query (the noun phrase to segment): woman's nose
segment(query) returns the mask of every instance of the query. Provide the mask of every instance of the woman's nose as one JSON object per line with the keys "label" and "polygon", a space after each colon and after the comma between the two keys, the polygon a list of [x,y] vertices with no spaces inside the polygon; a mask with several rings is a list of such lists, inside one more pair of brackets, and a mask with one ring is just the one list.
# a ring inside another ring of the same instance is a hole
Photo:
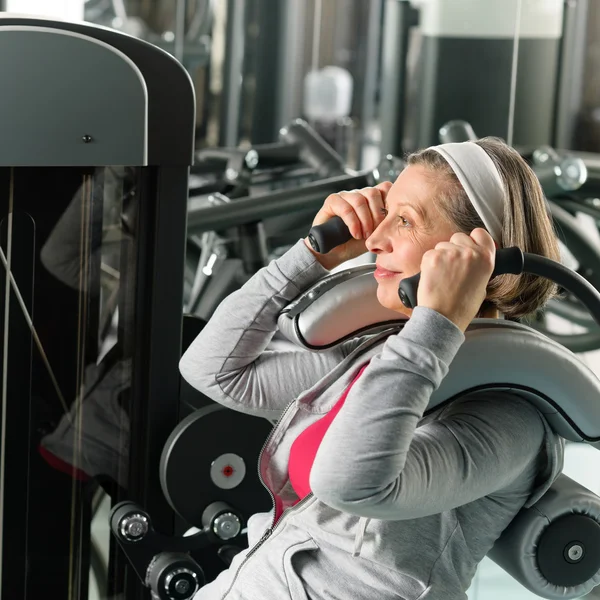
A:
{"label": "woman's nose", "polygon": [[376,254],[379,254],[383,252],[392,252],[392,246],[390,238],[387,232],[387,227],[386,220],[383,220],[372,234],[366,241],[366,246],[369,251]]}

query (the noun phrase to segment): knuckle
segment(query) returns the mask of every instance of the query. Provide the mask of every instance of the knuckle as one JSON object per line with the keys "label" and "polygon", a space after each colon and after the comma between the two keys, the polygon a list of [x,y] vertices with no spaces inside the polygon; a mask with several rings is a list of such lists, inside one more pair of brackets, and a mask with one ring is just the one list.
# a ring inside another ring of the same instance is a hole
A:
{"label": "knuckle", "polygon": [[360,196],[355,199],[352,204],[357,209],[362,209],[369,206],[368,200],[362,196]]}
{"label": "knuckle", "polygon": [[368,199],[361,193],[356,192],[349,196],[347,200],[350,204],[352,204],[355,208],[359,208],[368,205]]}
{"label": "knuckle", "polygon": [[362,193],[370,199],[373,200],[377,200],[381,199],[382,194],[380,189],[379,189],[375,187],[367,187],[362,190]]}
{"label": "knuckle", "polygon": [[460,253],[460,259],[471,265],[477,261],[478,255],[474,249],[470,248],[464,248]]}
{"label": "knuckle", "polygon": [[345,204],[340,206],[338,212],[339,216],[351,218],[355,218],[357,216],[356,215],[352,206],[348,204]]}
{"label": "knuckle", "polygon": [[425,252],[422,260],[428,264],[432,266],[438,265],[441,258],[441,251],[434,249],[432,249]]}
{"label": "knuckle", "polygon": [[325,199],[324,206],[326,206],[329,208],[333,208],[343,202],[343,198],[337,193],[333,193],[335,194],[331,194]]}

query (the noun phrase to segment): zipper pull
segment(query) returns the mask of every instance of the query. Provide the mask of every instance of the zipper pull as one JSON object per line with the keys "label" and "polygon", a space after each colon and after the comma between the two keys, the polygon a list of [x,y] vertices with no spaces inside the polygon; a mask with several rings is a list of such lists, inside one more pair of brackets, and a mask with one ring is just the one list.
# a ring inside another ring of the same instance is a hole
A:
{"label": "zipper pull", "polygon": [[255,553],[268,538],[271,534],[273,530],[272,528],[268,528],[254,546],[254,547],[250,549],[245,558],[245,560],[246,560]]}

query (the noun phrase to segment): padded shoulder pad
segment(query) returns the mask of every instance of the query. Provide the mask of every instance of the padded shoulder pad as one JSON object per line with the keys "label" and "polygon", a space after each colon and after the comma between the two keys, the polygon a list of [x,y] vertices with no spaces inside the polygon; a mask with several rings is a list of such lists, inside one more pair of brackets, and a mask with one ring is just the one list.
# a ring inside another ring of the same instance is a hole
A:
{"label": "padded shoulder pad", "polygon": [[278,319],[278,325],[281,333],[291,341],[310,350],[322,350],[359,335],[379,333],[387,329],[401,326],[406,320],[401,314],[384,307],[377,300],[377,283],[373,276],[375,266],[371,264],[355,267],[332,274],[320,280],[291,303],[283,310]]}
{"label": "padded shoulder pad", "polygon": [[[568,349],[527,326],[498,319],[475,319],[467,330],[464,343],[454,359],[447,375],[431,398],[428,411],[434,410],[455,399],[467,394],[488,389],[508,390],[532,402],[559,435],[573,441],[600,442],[600,381],[593,372]],[[324,277],[284,309],[277,320],[281,333],[294,343],[310,350],[322,350],[359,335],[374,334],[389,330],[390,334],[399,331],[406,321],[401,315],[380,305],[377,299],[377,283],[373,277],[374,265],[362,265]]]}
{"label": "padded shoulder pad", "polygon": [[576,355],[558,343],[527,326],[495,319],[479,319],[474,321],[465,334],[465,341],[456,355],[446,376],[431,398],[429,409],[436,408],[456,398],[475,391],[487,389],[509,390],[531,401],[560,436],[573,441],[595,442],[600,440],[600,380]]}

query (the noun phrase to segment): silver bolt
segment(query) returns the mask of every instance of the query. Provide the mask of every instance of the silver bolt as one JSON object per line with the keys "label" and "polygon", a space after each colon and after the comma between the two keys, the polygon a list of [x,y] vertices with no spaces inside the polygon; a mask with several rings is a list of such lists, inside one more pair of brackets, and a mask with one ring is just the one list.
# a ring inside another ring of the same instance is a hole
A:
{"label": "silver bolt", "polygon": [[226,178],[230,180],[236,180],[239,174],[238,171],[232,168],[227,168],[225,174]]}
{"label": "silver bolt", "polygon": [[550,160],[550,156],[549,153],[542,149],[536,149],[533,154],[534,162],[535,162],[540,165],[544,164]]}
{"label": "silver bolt", "polygon": [[583,557],[584,551],[582,546],[578,544],[575,544],[569,548],[567,553],[569,558],[570,559],[574,561],[578,561]]}
{"label": "silver bolt", "polygon": [[248,168],[252,170],[258,166],[259,160],[259,156],[257,151],[253,149],[248,151],[245,157],[245,162]]}
{"label": "silver bolt", "polygon": [[[190,598],[197,590],[199,586],[198,577],[195,572],[187,568],[183,567],[170,573],[165,577],[164,584],[164,589],[167,595],[167,597],[172,598],[172,590],[180,595],[188,594],[187,598]],[[178,577],[182,575],[186,575],[190,577],[183,579]],[[171,584],[175,579],[175,583],[171,588]]]}
{"label": "silver bolt", "polygon": [[137,513],[135,514],[129,515],[121,520],[119,529],[122,537],[128,541],[132,542],[136,542],[142,539],[147,533],[149,528],[148,519],[142,514]]}
{"label": "silver bolt", "polygon": [[561,162],[558,182],[561,187],[566,190],[571,191],[578,189],[587,181],[587,168],[581,159],[570,157],[565,159]]}
{"label": "silver bolt", "polygon": [[139,537],[143,532],[143,527],[142,523],[138,522],[132,522],[134,523],[130,523],[127,527],[127,532],[129,536],[134,537]]}
{"label": "silver bolt", "polygon": [[221,540],[228,540],[237,536],[241,530],[241,524],[237,516],[232,513],[228,512],[220,515],[213,521],[213,531]]}
{"label": "silver bolt", "polygon": [[93,141],[93,137],[91,135],[85,134],[87,135],[82,136],[82,141],[87,144],[91,143]]}
{"label": "silver bolt", "polygon": [[175,591],[180,594],[184,594],[188,592],[190,588],[190,585],[188,581],[182,579],[177,582],[174,587],[175,587]]}

